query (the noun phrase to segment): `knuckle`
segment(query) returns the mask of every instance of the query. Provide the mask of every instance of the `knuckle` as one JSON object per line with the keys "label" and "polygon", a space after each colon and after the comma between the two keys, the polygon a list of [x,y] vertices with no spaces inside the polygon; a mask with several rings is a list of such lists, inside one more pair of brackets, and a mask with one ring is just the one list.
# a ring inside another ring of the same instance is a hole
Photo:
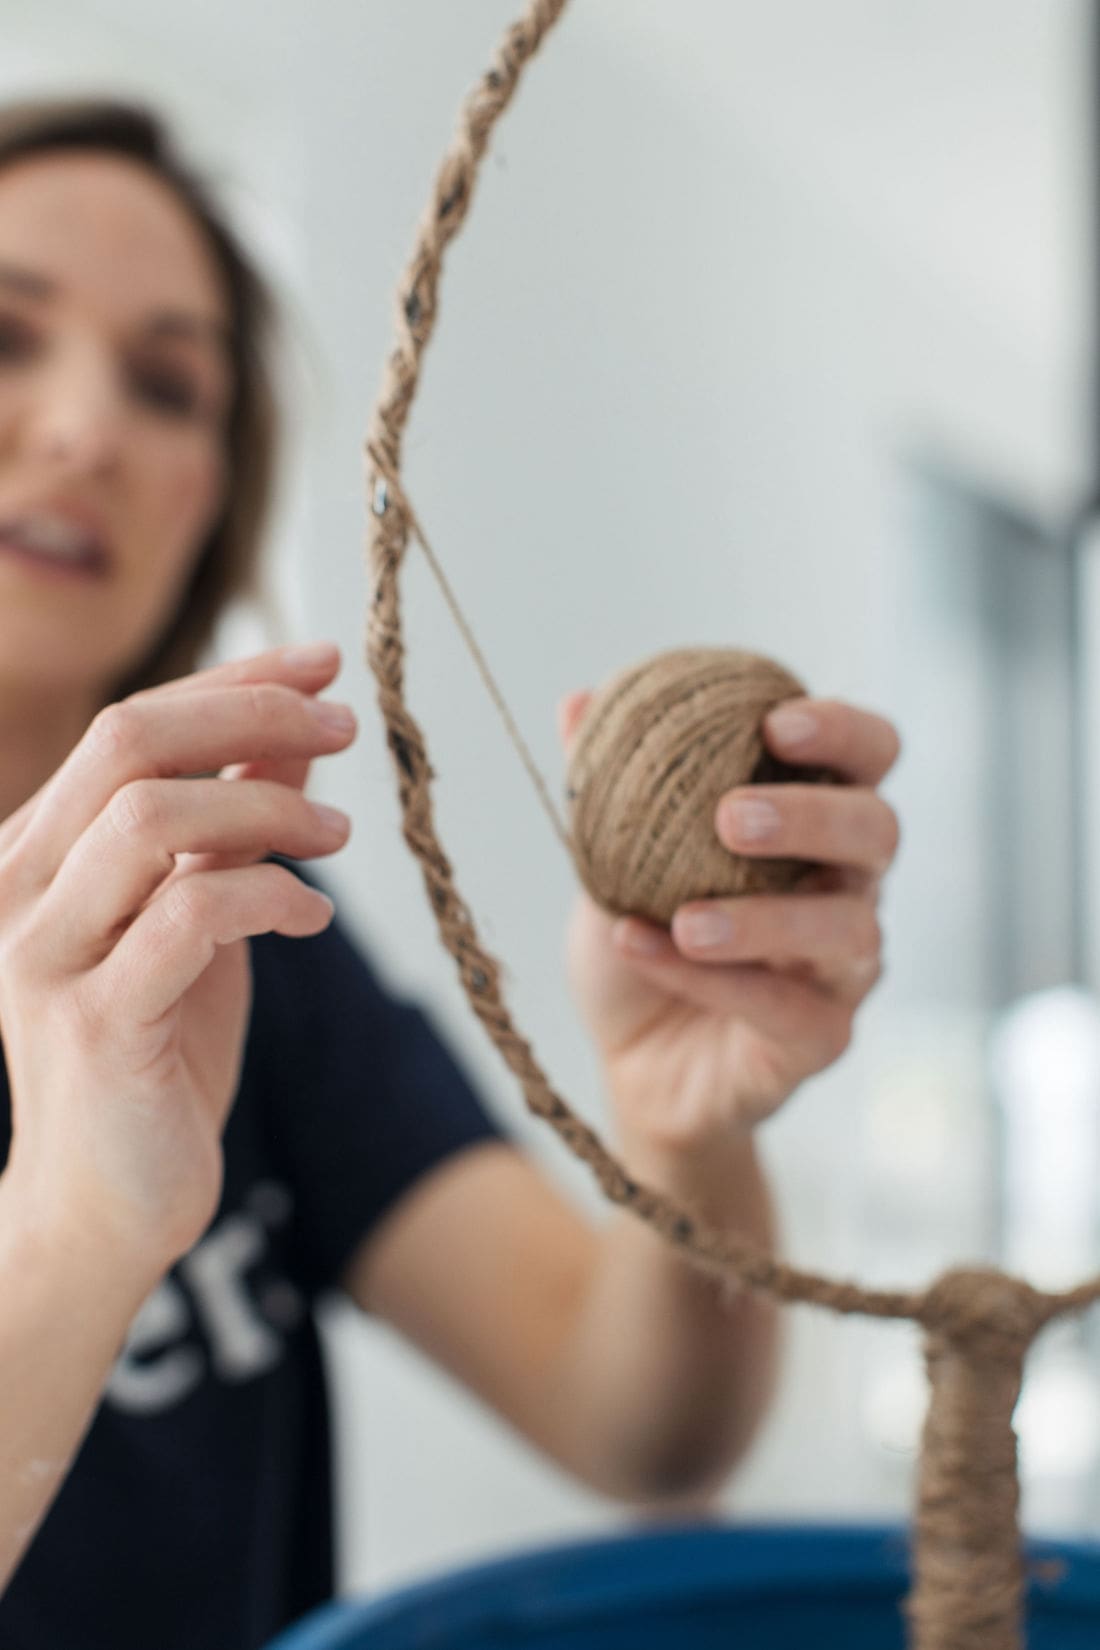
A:
{"label": "knuckle", "polygon": [[167,886],[161,898],[162,919],[167,928],[173,931],[190,933],[203,928],[208,921],[211,907],[205,884],[198,876],[182,877]]}
{"label": "knuckle", "polygon": [[98,712],[89,727],[87,737],[90,744],[97,754],[108,757],[139,747],[145,724],[144,712],[131,701],[120,701],[107,706]]}
{"label": "knuckle", "polygon": [[113,796],[108,806],[108,815],[113,827],[119,835],[128,838],[150,834],[162,823],[163,813],[160,788],[148,780],[136,780],[123,785]]}
{"label": "knuckle", "polygon": [[245,693],[251,715],[258,721],[266,726],[277,724],[284,720],[292,703],[298,696],[288,689],[278,684],[269,682],[245,683],[240,690]]}

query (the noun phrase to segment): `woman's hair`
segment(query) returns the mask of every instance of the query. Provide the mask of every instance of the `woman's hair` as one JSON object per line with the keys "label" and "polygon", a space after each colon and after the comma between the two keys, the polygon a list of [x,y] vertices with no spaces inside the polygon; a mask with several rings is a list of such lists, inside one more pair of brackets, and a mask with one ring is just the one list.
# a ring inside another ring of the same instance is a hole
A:
{"label": "woman's hair", "polygon": [[279,435],[274,378],[273,350],[277,311],[274,295],[223,216],[208,186],[180,155],[163,120],[147,106],[116,98],[36,98],[0,104],[0,166],[54,150],[98,151],[124,156],[145,166],[171,188],[199,226],[226,282],[229,295],[234,386],[226,428],[227,491],[225,507],[206,539],[178,609],[139,665],[113,687],[109,696],[113,700],[190,673],[211,638],[221,611],[234,599],[258,594],[260,553],[275,480]]}

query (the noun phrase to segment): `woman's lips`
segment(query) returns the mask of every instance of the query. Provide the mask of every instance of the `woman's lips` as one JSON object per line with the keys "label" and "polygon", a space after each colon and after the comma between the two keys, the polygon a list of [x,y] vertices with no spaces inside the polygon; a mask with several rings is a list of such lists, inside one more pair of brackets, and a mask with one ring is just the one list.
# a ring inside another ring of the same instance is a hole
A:
{"label": "woman's lips", "polygon": [[0,535],[0,561],[20,565],[27,573],[49,579],[71,581],[94,581],[104,577],[106,570],[105,564],[100,557],[68,560],[33,551]]}

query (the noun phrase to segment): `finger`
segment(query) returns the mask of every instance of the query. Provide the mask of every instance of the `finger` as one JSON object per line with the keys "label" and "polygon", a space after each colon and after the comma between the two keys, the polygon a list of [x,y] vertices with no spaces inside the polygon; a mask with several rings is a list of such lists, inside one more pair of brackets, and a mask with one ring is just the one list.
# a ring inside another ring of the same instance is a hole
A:
{"label": "finger", "polygon": [[854,784],[873,786],[878,784],[897,761],[902,745],[896,727],[884,717],[837,700],[804,698],[788,700],[767,714],[764,723],[765,740],[774,754],[791,763],[827,767]]}
{"label": "finger", "polygon": [[[149,692],[162,697],[187,692],[211,691],[228,685],[276,679],[286,680],[304,693],[315,694],[334,680],[341,666],[340,649],[330,641],[273,650],[244,660],[233,661],[175,680]],[[301,790],[307,785],[311,761],[294,758],[246,762],[224,766],[219,777],[269,779]]]}
{"label": "finger", "polygon": [[782,975],[802,978],[850,1007],[858,1006],[882,976],[884,971],[881,935],[878,947],[858,954],[839,954],[812,960],[797,957],[785,959],[778,956],[767,965]]}
{"label": "finger", "polygon": [[[235,782],[244,779],[268,779],[304,793],[313,761],[302,759],[272,760],[230,764],[222,767],[215,777]],[[177,859],[173,877],[193,874],[197,870],[227,869],[252,863],[255,855],[224,853],[181,854]]]}
{"label": "finger", "polygon": [[593,696],[592,690],[578,690],[565,695],[557,704],[557,727],[559,739],[568,754],[574,742],[586,709]]}
{"label": "finger", "polygon": [[[228,764],[219,771],[218,778],[235,782],[245,779],[268,780],[305,793],[313,760],[295,758]],[[255,856],[227,853],[182,854],[177,860],[174,876],[188,875],[199,869],[222,869],[251,863]]]}
{"label": "finger", "polygon": [[881,895],[881,875],[846,865],[807,865],[797,882],[797,891],[801,894],[821,894],[850,893],[859,895],[877,903]]}
{"label": "finger", "polygon": [[[74,846],[43,897],[38,928],[55,964],[81,973],[101,960],[174,870],[175,855],[227,856],[235,866],[247,866],[273,853],[301,859],[332,853],[348,841],[350,819],[323,815],[298,792],[272,782],[248,781],[141,779],[122,787]],[[217,868],[200,858],[186,866],[190,876]]]}
{"label": "finger", "polygon": [[835,1059],[847,1046],[850,1035],[850,1014],[846,1007],[811,981],[780,973],[759,964],[736,964],[710,968],[681,956],[667,937],[650,952],[633,952],[625,943],[629,929],[636,919],[630,918],[615,926],[615,944],[632,966],[663,991],[693,1007],[726,1019],[741,1019],[784,1047],[796,1046],[815,1067]]}
{"label": "finger", "polygon": [[720,841],[733,852],[842,864],[879,877],[890,867],[899,845],[900,829],[896,813],[882,797],[872,790],[839,786],[791,784],[746,786],[726,793],[717,806],[715,824]]}
{"label": "finger", "polygon": [[226,780],[255,779],[270,780],[296,790],[305,791],[312,766],[312,760],[304,758],[289,758],[230,764],[220,770],[219,777]]}
{"label": "finger", "polygon": [[320,642],[301,646],[275,648],[241,659],[226,661],[131,695],[135,699],[164,699],[184,693],[216,689],[235,684],[272,680],[285,681],[306,691],[315,692],[332,681],[338,674],[342,662],[340,650],[334,643]]}
{"label": "finger", "polygon": [[685,957],[700,963],[775,963],[828,964],[845,969],[878,957],[883,937],[873,904],[853,894],[812,895],[786,894],[744,896],[738,899],[686,903],[674,915],[671,927],[672,940]]}
{"label": "finger", "polygon": [[346,748],[355,736],[354,718],[346,730],[326,725],[318,716],[319,702],[287,685],[268,680],[230,685],[196,695],[181,693],[160,699],[138,695],[106,709],[95,721],[48,787],[19,843],[24,875],[43,888],[51,882],[69,850],[120,788],[135,779],[210,773],[231,762],[310,757]]}
{"label": "finger", "polygon": [[848,962],[822,968],[818,974],[818,981],[838,1001],[853,1007],[858,1006],[883,976],[884,964],[881,953],[874,957],[865,957]]}
{"label": "finger", "polygon": [[332,902],[285,867],[267,864],[232,870],[201,873],[178,882],[153,899],[105,959],[87,977],[91,997],[104,1004],[126,1003],[127,1021],[140,1027],[152,1025],[169,1013],[212,961],[218,947],[272,931],[294,938],[320,933],[332,918]]}
{"label": "finger", "polygon": [[[341,660],[340,652],[336,644],[323,642],[299,647],[281,647],[241,660],[229,661],[135,694],[130,698],[164,700],[185,693],[252,682],[283,681],[305,693],[315,694],[332,681],[339,671]],[[48,792],[59,778],[60,767],[24,804],[0,824],[0,857],[11,850]],[[270,770],[253,776],[281,779],[279,771]],[[289,774],[281,782],[294,783]]]}

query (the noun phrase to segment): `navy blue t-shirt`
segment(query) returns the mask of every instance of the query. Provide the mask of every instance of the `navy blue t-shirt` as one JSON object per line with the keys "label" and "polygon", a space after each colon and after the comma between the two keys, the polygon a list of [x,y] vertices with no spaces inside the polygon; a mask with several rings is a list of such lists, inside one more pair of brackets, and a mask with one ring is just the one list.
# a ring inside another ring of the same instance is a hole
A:
{"label": "navy blue t-shirt", "polygon": [[[240,1084],[225,1134],[225,1182],[218,1212],[204,1236],[153,1292],[138,1314],[75,1463],[0,1604],[0,1647],[15,1650],[258,1650],[281,1628],[331,1595],[333,1581],[330,1446],[326,1385],[312,1309],[320,1294],[334,1286],[364,1236],[418,1177],[451,1154],[502,1135],[423,1009],[385,987],[366,953],[334,921],[322,935],[298,940],[270,934],[251,940],[254,995]],[[6,1161],[10,1140],[9,1093],[0,1059],[0,1162]],[[314,872],[280,859],[318,886]]]}

